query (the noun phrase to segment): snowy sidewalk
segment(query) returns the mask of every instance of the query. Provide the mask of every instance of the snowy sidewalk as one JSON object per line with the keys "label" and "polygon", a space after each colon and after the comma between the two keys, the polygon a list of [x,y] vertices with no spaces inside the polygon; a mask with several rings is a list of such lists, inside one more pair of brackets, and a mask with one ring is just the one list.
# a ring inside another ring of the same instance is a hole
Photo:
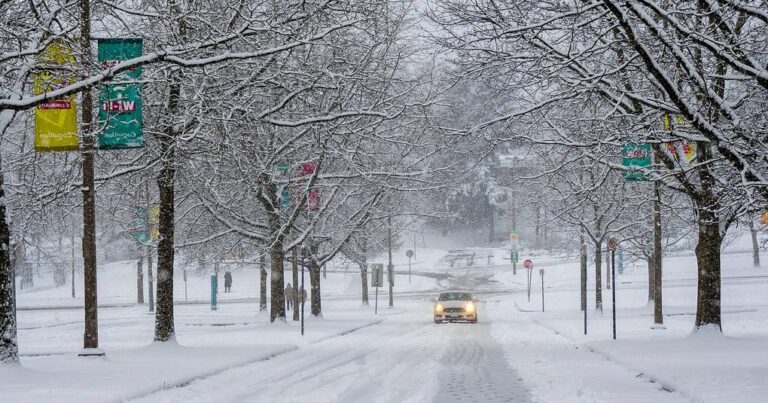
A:
{"label": "snowy sidewalk", "polygon": [[358,319],[309,319],[305,338],[299,335],[298,322],[253,324],[250,328],[251,340],[243,339],[243,329],[232,329],[234,338],[228,343],[222,343],[223,333],[205,343],[198,338],[181,337],[182,342],[188,338],[192,346],[183,346],[176,343],[155,343],[137,348],[107,350],[105,357],[78,357],[73,353],[32,357],[22,357],[22,365],[18,367],[0,367],[0,400],[12,402],[89,402],[122,401],[165,389],[180,386],[199,378],[209,376],[225,370],[268,359],[316,343],[380,323],[381,318]]}

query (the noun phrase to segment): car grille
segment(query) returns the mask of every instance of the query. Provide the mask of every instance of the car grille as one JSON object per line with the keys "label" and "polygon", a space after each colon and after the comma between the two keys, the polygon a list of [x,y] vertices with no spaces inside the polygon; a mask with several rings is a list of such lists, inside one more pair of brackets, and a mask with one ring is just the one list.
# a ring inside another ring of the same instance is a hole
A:
{"label": "car grille", "polygon": [[445,311],[443,312],[450,313],[459,313],[464,312],[464,308],[447,308],[443,310]]}

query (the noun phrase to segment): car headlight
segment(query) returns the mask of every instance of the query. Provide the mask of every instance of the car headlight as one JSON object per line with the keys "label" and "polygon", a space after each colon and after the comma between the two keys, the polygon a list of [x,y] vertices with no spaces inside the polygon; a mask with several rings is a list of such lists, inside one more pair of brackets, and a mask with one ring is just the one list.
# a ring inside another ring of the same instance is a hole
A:
{"label": "car headlight", "polygon": [[475,305],[471,302],[466,305],[465,306],[465,311],[469,313],[471,313],[475,311]]}
{"label": "car headlight", "polygon": [[435,305],[435,312],[437,312],[439,313],[443,311],[443,306],[439,303]]}

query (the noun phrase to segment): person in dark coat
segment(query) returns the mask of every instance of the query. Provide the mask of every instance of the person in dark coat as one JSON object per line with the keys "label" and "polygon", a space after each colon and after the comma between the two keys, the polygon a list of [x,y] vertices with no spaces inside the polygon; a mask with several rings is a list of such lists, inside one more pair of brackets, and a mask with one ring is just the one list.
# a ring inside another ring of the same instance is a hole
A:
{"label": "person in dark coat", "polygon": [[287,310],[291,310],[292,305],[295,293],[294,289],[290,283],[288,283],[284,291]]}
{"label": "person in dark coat", "polygon": [[232,276],[230,272],[226,270],[224,277],[225,293],[231,292],[232,280]]}

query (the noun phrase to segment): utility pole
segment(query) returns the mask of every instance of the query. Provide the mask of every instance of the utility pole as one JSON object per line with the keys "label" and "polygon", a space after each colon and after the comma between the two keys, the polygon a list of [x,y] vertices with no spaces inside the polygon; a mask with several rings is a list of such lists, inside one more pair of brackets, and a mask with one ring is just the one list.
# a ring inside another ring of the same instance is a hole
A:
{"label": "utility pole", "polygon": [[391,213],[388,217],[388,265],[389,299],[389,307],[393,307],[393,296],[394,274],[394,267],[392,261],[392,228]]}
{"label": "utility pole", "polygon": [[292,272],[293,290],[294,290],[292,303],[293,309],[293,315],[292,317],[293,321],[299,321],[299,312],[297,308],[299,304],[298,273],[298,258],[299,252],[297,248],[294,247],[292,257]]}
{"label": "utility pole", "polygon": [[[103,356],[104,352],[98,349],[97,269],[96,263],[95,214],[94,163],[94,132],[93,101],[90,87],[85,87],[82,93],[82,109],[81,113],[82,121],[82,160],[83,182],[82,188],[83,196],[83,243],[82,247],[84,262],[84,299],[85,323],[84,348],[79,356]],[[80,33],[81,63],[83,67],[88,66],[91,58],[91,28],[90,21],[91,15],[90,0],[79,0],[80,16]]]}
{"label": "utility pole", "polygon": [[71,275],[72,279],[71,284],[71,294],[72,298],[76,298],[75,289],[75,250],[75,227],[74,222],[72,227],[71,242]]}
{"label": "utility pole", "polygon": [[583,229],[580,235],[580,250],[581,292],[581,310],[583,311],[584,333],[586,336],[587,332],[587,281],[588,277],[587,270],[587,246],[585,240]]}
{"label": "utility pole", "polygon": [[304,319],[305,301],[304,294],[305,290],[304,285],[304,271],[306,252],[305,244],[301,244],[301,255],[302,253],[301,262],[301,287],[299,291],[302,294],[300,295],[301,301],[301,335],[304,336]]}
{"label": "utility pole", "polygon": [[662,284],[662,262],[661,229],[661,194],[660,183],[658,180],[654,182],[654,197],[653,218],[654,222],[653,229],[653,247],[654,273],[654,327],[663,328]]}
{"label": "utility pole", "polygon": [[612,289],[612,323],[613,339],[616,340],[616,298],[615,275],[615,241],[614,246],[610,248],[611,256],[611,265],[610,269],[612,278],[614,283],[614,287]]}

